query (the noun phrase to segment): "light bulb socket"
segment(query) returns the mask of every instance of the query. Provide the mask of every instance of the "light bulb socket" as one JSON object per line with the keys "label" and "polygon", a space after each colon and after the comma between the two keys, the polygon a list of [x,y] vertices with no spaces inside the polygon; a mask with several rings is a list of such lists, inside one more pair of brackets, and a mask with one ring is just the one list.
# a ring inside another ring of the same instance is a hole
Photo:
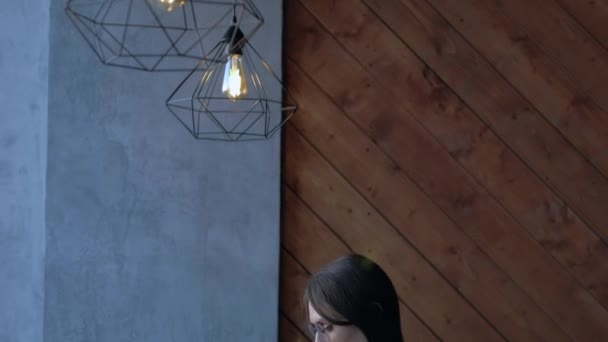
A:
{"label": "light bulb socket", "polygon": [[227,43],[227,49],[228,53],[232,55],[236,54],[238,55],[242,55],[242,50],[246,42],[245,36],[238,26],[239,25],[233,24],[228,29],[223,37],[223,41]]}

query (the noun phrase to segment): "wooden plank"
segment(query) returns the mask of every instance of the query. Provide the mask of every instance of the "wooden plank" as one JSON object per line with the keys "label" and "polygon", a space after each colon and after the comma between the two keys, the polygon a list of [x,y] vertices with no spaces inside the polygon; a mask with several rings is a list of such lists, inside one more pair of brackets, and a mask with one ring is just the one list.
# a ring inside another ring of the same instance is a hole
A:
{"label": "wooden plank", "polygon": [[283,314],[281,314],[279,324],[279,341],[286,342],[304,342],[311,341],[311,339],[305,336],[301,331],[297,329],[291,321]]}
{"label": "wooden plank", "polygon": [[[604,328],[607,317],[606,311],[548,254],[518,224],[511,216],[452,159],[447,154],[410,116],[400,113],[401,109],[395,98],[380,85],[312,19],[303,7],[291,9],[287,12],[294,11],[299,15],[290,15],[287,32],[297,37],[297,49],[287,47],[288,55],[313,78],[348,114],[418,185],[555,320],[573,337],[587,339],[608,338],[608,331]],[[371,34],[354,20],[349,22],[357,31],[349,35],[363,42],[375,41],[380,46],[386,46],[380,31],[375,30]],[[419,74],[415,72],[405,77],[401,73],[399,77],[412,81]],[[352,6],[345,12],[354,13]],[[345,13],[334,8],[335,13]],[[339,38],[349,34],[340,33]],[[315,6],[323,6],[322,1]],[[407,56],[399,55],[403,60]],[[407,64],[401,67],[407,70]],[[404,93],[402,97],[411,96]]]}
{"label": "wooden plank", "polygon": [[[464,1],[430,0],[436,9],[479,51],[491,62],[498,71],[522,93],[543,115],[553,125],[589,160],[600,169],[604,176],[608,176],[608,151],[605,147],[608,142],[608,114],[599,107],[585,94],[578,91],[555,71],[560,68],[544,53],[532,39],[518,28],[496,8],[489,5],[482,1]],[[547,152],[552,153],[550,144]]]}
{"label": "wooden plank", "polygon": [[[285,184],[284,188],[283,215],[285,219],[283,226],[283,243],[286,249],[293,255],[309,270],[315,272],[328,263],[351,252],[348,246],[343,243],[300,199]],[[403,299],[400,299],[401,327],[406,341],[426,341],[439,340],[436,336],[416,315],[410,308],[405,305]],[[285,154],[290,152],[291,146],[285,145]]]}
{"label": "wooden plank", "polygon": [[[538,45],[540,53],[545,56],[544,59],[557,65],[548,65],[553,72],[568,80],[575,86],[577,93],[590,96],[605,112],[608,106],[608,51],[597,41],[572,17],[557,3],[552,0],[494,0],[484,2],[480,7],[484,9],[498,9],[498,14],[504,14],[507,18],[506,22],[512,27],[514,31],[519,31],[530,38],[533,44]],[[529,13],[535,13],[534,17],[530,17]]]}
{"label": "wooden plank", "polygon": [[309,277],[308,272],[300,267],[282,248],[280,256],[280,302],[279,300],[280,311],[294,324],[296,329],[305,334],[306,339],[312,339],[306,332],[308,320],[302,299],[305,287]]}
{"label": "wooden plank", "polygon": [[414,248],[403,239],[341,176],[289,125],[285,131],[285,144],[298,153],[285,153],[285,182],[337,235],[355,251],[369,256],[383,267],[391,278],[400,296],[441,339],[499,341],[503,339],[486,320],[467,303]]}
{"label": "wooden plank", "polygon": [[[351,249],[322,222],[293,192],[286,183],[283,188],[283,217],[282,242],[286,249],[298,259],[306,268],[312,272],[316,272],[325,265],[341,256],[351,253]],[[286,144],[284,148],[285,154],[295,151],[294,146]],[[291,167],[285,167],[291,170]]]}
{"label": "wooden plank", "polygon": [[[337,2],[339,16],[327,22],[334,26],[349,23],[338,33],[338,39],[349,47],[377,79],[387,89],[404,89],[403,94],[395,94],[395,99],[429,129],[442,144],[458,154],[470,153],[470,144],[480,144],[479,138],[495,140],[494,134],[485,127],[440,79],[384,28],[378,24],[375,16],[366,13],[364,8],[356,12],[352,8],[364,6],[354,1]],[[608,207],[608,180],[569,146],[558,131],[553,130],[538,113],[509,86],[499,86],[506,83],[493,83],[494,79],[501,79],[494,74],[494,78],[478,86],[493,90],[491,97],[478,103],[484,104],[477,113],[491,124],[492,129],[499,130],[502,136],[539,175],[562,195],[566,203],[608,241],[608,212],[604,208]],[[439,30],[433,43],[434,48],[449,60],[462,45]],[[467,71],[476,75],[483,71],[483,59],[477,58],[462,67]],[[458,89],[475,84],[472,77],[466,75],[456,80]],[[336,16],[321,2],[314,2],[318,11],[328,16]],[[445,21],[428,21],[427,26],[435,22],[437,27],[426,28],[435,33],[438,28],[450,27]],[[476,128],[476,132],[463,135],[463,130]],[[422,4],[408,2],[414,7],[424,8]],[[426,20],[420,16],[411,19],[415,22]],[[505,112],[503,108],[518,110]],[[474,100],[481,100],[483,96],[477,96]],[[471,105],[478,105],[476,101],[470,101]],[[348,33],[357,30],[358,35]],[[493,106],[485,105],[496,101]],[[377,44],[368,44],[375,40]],[[358,39],[364,34],[365,39]]]}
{"label": "wooden plank", "polygon": [[[477,135],[484,130],[481,124],[462,116],[446,115],[437,123],[425,120],[455,158],[525,226],[532,235],[581,282],[604,307],[608,307],[608,287],[601,285],[608,283],[608,248],[601,240],[561,198],[549,188],[518,159],[516,155],[491,134]],[[528,163],[533,169],[539,170],[541,174],[555,174],[564,165],[580,164],[585,169],[585,163],[567,143],[537,114],[530,114],[515,127],[510,128],[513,124],[512,113],[523,112],[529,105],[490,65],[455,32],[435,10],[425,2],[398,0],[374,0],[365,2],[410,47],[465,101],[478,113],[484,113],[493,127]],[[587,172],[562,176],[561,183],[574,183],[570,195],[565,197],[583,207],[588,206],[584,200],[579,202],[581,183],[589,182],[584,173],[591,172],[590,165],[586,165]],[[560,158],[547,158],[546,152],[528,147],[536,145],[536,138],[527,135],[528,130],[536,130],[540,136],[550,137],[552,148]],[[449,46],[450,53],[441,53],[449,49],[445,46]],[[604,226],[603,222],[594,223]]]}
{"label": "wooden plank", "polygon": [[351,122],[341,112],[298,68],[289,62],[287,72],[291,91],[300,105],[300,114],[291,121],[332,163],[348,181],[408,239],[420,252],[424,254],[455,287],[510,340],[534,340],[539,336],[554,341],[569,339],[557,324],[553,321],[485,254],[412,182],[400,172],[393,171],[399,167],[381,151]]}
{"label": "wooden plank", "polygon": [[606,48],[608,48],[608,27],[606,24],[608,21],[608,1],[604,0],[591,0],[587,1],[573,0],[556,0],[560,5],[570,13],[570,15],[576,18],[579,24],[583,26]]}

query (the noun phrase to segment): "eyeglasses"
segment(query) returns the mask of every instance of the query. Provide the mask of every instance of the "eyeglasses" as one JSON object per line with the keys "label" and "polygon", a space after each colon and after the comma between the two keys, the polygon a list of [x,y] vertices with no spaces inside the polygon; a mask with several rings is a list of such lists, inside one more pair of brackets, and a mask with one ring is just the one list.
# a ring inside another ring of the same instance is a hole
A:
{"label": "eyeglasses", "polygon": [[329,342],[329,337],[328,332],[333,328],[333,324],[325,325],[309,323],[308,328],[311,334],[317,338],[316,341],[321,342]]}

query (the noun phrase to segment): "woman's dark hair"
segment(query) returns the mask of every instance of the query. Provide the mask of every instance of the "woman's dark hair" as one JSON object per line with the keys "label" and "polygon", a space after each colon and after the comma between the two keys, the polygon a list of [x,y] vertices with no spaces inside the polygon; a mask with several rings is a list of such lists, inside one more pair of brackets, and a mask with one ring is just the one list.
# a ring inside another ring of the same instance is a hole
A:
{"label": "woman's dark hair", "polygon": [[304,296],[305,305],[308,309],[308,302],[325,319],[333,325],[354,325],[359,327],[369,342],[403,342],[403,337],[401,332],[398,297],[392,283],[387,275],[376,263],[361,255],[353,254],[337,259],[312,276],[306,288]]}

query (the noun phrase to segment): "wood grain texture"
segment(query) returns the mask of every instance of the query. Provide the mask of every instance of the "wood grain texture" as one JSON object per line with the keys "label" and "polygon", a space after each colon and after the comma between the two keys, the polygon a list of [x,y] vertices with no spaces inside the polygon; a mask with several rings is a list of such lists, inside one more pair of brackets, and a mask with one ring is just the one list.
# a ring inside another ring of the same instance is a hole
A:
{"label": "wood grain texture", "polygon": [[[527,98],[543,115],[554,126],[575,146],[579,149],[580,153],[590,160],[600,169],[604,176],[608,175],[608,152],[600,146],[608,142],[608,114],[592,100],[590,93],[584,93],[571,84],[561,71],[560,66],[548,56],[528,34],[513,23],[497,6],[493,6],[486,1],[477,2],[469,1],[456,2],[444,0],[432,0],[430,1],[459,32],[463,36],[491,62],[495,68]],[[570,50],[571,55],[579,52],[576,50]]]}
{"label": "wood grain texture", "polygon": [[291,320],[287,318],[284,314],[281,314],[279,324],[279,341],[286,342],[307,342],[312,340],[307,337],[299,330],[297,328]]}
{"label": "wood grain texture", "polygon": [[[607,72],[604,59],[607,52],[598,37],[562,1],[502,2],[498,0],[454,2],[439,0],[286,0],[285,5],[285,80],[301,109],[284,129],[283,182],[283,253],[281,306],[286,318],[301,325],[301,297],[306,278],[329,261],[352,251],[370,256],[387,270],[400,295],[403,328],[408,341],[446,340],[465,341],[509,340],[526,341],[608,340],[608,189],[607,116],[603,109],[602,75]],[[561,49],[542,22],[555,31],[574,30]],[[576,63],[595,57],[596,74]],[[548,11],[537,17],[524,15],[547,5]],[[581,51],[579,56],[569,55],[568,46]],[[510,39],[514,32],[524,41]]]}
{"label": "wood grain texture", "polygon": [[[578,208],[586,208],[597,200],[581,201],[580,189],[597,187],[584,175],[588,173],[594,174],[593,166],[578,156],[577,152],[549,125],[531,107],[473,48],[469,46],[447,22],[429,5],[419,1],[381,0],[367,0],[367,4],[412,49],[445,81],[470,108],[476,112],[497,135],[488,134],[478,135],[484,129],[483,124],[462,116],[443,116],[444,123],[434,121],[428,126],[436,128],[437,136],[444,137],[446,148],[481,184],[493,194],[518,221],[597,298],[604,307],[608,307],[608,288],[602,285],[608,280],[608,249],[595,232],[592,225],[588,227],[577,213]],[[553,148],[561,160],[552,158],[540,148],[529,148],[539,142],[533,134],[527,134],[531,128],[552,140]],[[560,176],[563,164],[572,165],[578,164],[578,169],[584,172]],[[546,182],[545,177],[555,180],[556,191],[552,191],[553,185]],[[568,203],[561,199],[559,193],[568,194]],[[528,112],[525,116],[514,114]]]}
{"label": "wood grain texture", "polygon": [[608,49],[608,27],[606,24],[608,16],[608,1],[604,0],[589,0],[585,1],[575,0],[555,0],[559,4],[582,26],[604,47]]}
{"label": "wood grain texture", "polygon": [[[398,166],[369,140],[360,130],[341,113],[340,109],[290,62],[288,78],[298,85],[291,88],[294,95],[302,107],[302,115],[293,119],[294,126],[330,160],[332,164],[375,209],[384,214],[385,218],[409,241],[421,251],[471,303],[483,311],[496,327],[510,339],[524,340],[539,336],[551,336],[551,340],[562,340],[566,337],[559,327],[468,237],[404,174],[400,172]],[[500,296],[492,295],[500,292]]]}
{"label": "wood grain texture", "polygon": [[[608,57],[608,51],[554,0],[511,0],[507,1],[499,0],[486,1],[488,6],[499,9],[500,13],[506,17],[513,27],[529,37],[552,64],[552,70],[574,86],[577,92],[589,95],[591,101],[595,102],[605,111],[608,107]],[[527,16],[530,13],[535,13],[535,20],[529,20]],[[571,53],[572,48],[577,53]],[[568,49],[563,48],[568,45]]]}
{"label": "wood grain texture", "polygon": [[295,134],[287,134],[291,130],[289,125],[286,133],[286,142],[294,147],[299,153],[286,154],[285,165],[286,183],[300,197],[354,250],[364,253],[380,263],[390,275],[401,296],[436,333],[444,339],[449,336],[455,336],[462,339],[466,336],[492,341],[503,340],[490,324],[483,318],[423,259],[421,255],[390,226],[382,216],[352,189],[347,182],[314,149],[303,137]]}

